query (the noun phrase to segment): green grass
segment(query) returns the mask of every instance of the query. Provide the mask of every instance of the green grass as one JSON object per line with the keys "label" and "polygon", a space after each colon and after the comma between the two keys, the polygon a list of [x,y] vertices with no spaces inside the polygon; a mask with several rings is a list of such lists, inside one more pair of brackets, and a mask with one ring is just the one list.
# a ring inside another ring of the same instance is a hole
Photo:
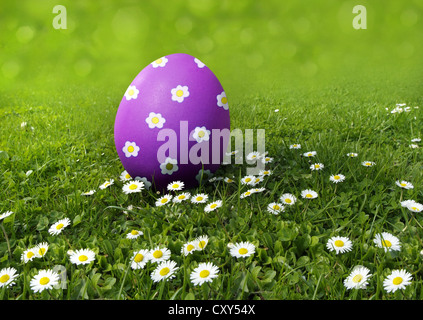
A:
{"label": "green grass", "polygon": [[[368,29],[359,31],[351,28],[353,2],[311,1],[306,8],[293,1],[197,1],[145,2],[141,5],[130,1],[101,3],[81,1],[63,2],[69,14],[68,30],[54,30],[51,26],[53,1],[23,1],[18,4],[2,4],[1,17],[0,84],[0,213],[10,210],[13,214],[0,222],[7,237],[0,232],[0,269],[14,266],[19,274],[14,286],[0,289],[0,299],[36,300],[41,299],[306,299],[328,300],[371,299],[423,299],[422,278],[423,220],[420,213],[413,214],[399,204],[403,200],[423,201],[421,148],[410,148],[411,138],[422,138],[422,84],[421,5],[414,1],[362,3],[368,8]],[[266,149],[275,160],[267,166],[273,173],[260,184],[266,191],[240,200],[240,194],[248,188],[238,182],[246,173],[246,165],[222,165],[216,177],[235,176],[236,183],[211,182],[189,193],[206,192],[212,200],[223,200],[223,207],[206,215],[203,205],[184,204],[156,207],[154,202],[160,195],[150,191],[125,195],[119,177],[123,169],[114,147],[113,128],[117,107],[129,83],[143,67],[158,57],[175,52],[185,52],[200,58],[216,73],[228,95],[232,129],[266,129]],[[158,245],[169,248],[179,268],[173,280],[154,284],[150,276],[156,265],[149,263],[141,270],[131,270],[130,263],[134,251],[142,248],[151,249]],[[30,289],[30,280],[41,270],[63,265],[67,274],[66,287],[35,293]],[[219,276],[211,283],[196,288],[190,281],[189,274],[200,262],[211,262],[219,267]],[[373,275],[366,290],[347,290],[342,282],[356,265],[367,266]],[[394,269],[406,269],[414,278],[405,290],[388,293],[383,289],[383,281]],[[379,232],[390,232],[401,240],[400,252],[387,252],[374,246],[373,239]],[[251,241],[257,248],[253,256],[240,260],[229,255],[228,242]],[[292,193],[300,199],[277,216],[267,212],[267,205],[284,193]],[[67,250],[90,248],[96,252],[96,260],[85,267],[70,263]],[[337,255],[326,248],[327,239],[337,235],[348,237],[353,243],[352,251]],[[26,263],[21,262],[22,251],[42,242],[50,244],[46,256]],[[186,257],[181,254],[182,244],[203,235],[210,237],[207,247]],[[48,232],[49,226],[65,216],[73,222],[60,234],[52,237]],[[314,189],[320,196],[307,202],[299,197],[303,189]],[[389,113],[397,103],[406,103],[412,110],[399,114]],[[335,173],[343,173],[347,180],[335,186],[328,178]],[[399,179],[412,182],[415,189],[403,190],[394,184]],[[133,229],[143,230],[144,235],[131,241],[125,235]],[[310,164],[319,161],[326,166],[322,171],[310,171]],[[99,187],[107,179],[115,179],[114,185],[102,191]],[[317,156],[310,161],[300,154],[316,150]],[[360,165],[365,159],[377,164],[369,169]],[[293,143],[301,143],[300,151],[288,148]],[[92,197],[80,194],[93,189],[97,191]],[[348,152],[358,152],[358,158],[346,158]]]}

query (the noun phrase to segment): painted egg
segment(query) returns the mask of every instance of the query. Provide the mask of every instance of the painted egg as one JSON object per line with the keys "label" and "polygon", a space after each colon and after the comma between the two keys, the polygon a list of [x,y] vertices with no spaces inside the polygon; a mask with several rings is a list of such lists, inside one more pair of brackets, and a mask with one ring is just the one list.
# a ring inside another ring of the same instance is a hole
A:
{"label": "painted egg", "polygon": [[144,68],[135,78],[125,92],[117,111],[114,129],[114,136],[116,149],[123,166],[132,178],[143,180],[146,186],[151,186],[158,191],[164,191],[169,183],[181,180],[186,188],[191,188],[205,182],[220,166],[230,138],[230,117],[227,97],[218,79],[206,65],[196,58],[187,54],[178,53],[159,58]]}

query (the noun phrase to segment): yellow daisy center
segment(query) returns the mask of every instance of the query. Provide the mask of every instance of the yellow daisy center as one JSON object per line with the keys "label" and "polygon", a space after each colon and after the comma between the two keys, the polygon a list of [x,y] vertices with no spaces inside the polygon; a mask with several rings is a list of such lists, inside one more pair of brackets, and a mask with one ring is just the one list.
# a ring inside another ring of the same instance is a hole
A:
{"label": "yellow daisy center", "polygon": [[163,255],[162,251],[158,250],[157,250],[153,253],[153,257],[157,259],[162,257]]}
{"label": "yellow daisy center", "polygon": [[165,203],[169,200],[167,198],[163,198],[161,201],[161,203]]}
{"label": "yellow daisy center", "polygon": [[176,184],[176,183],[172,185],[173,190],[174,189],[179,188],[179,184]]}
{"label": "yellow daisy center", "polygon": [[412,207],[410,208],[414,211],[417,211],[417,207]]}
{"label": "yellow daisy center", "polygon": [[185,199],[185,195],[180,195],[179,194],[178,199],[181,200]]}
{"label": "yellow daisy center", "polygon": [[196,198],[197,201],[201,201],[204,199],[202,198],[204,197],[200,196]]}
{"label": "yellow daisy center", "polygon": [[10,278],[11,277],[7,274],[4,274],[4,275],[0,277],[0,283],[6,283]]}
{"label": "yellow daisy center", "polygon": [[358,274],[354,276],[352,280],[354,283],[359,283],[363,278],[364,277],[360,274]]}
{"label": "yellow daisy center", "polygon": [[184,93],[183,90],[178,90],[177,89],[176,94],[178,97],[182,97]]}
{"label": "yellow daisy center", "polygon": [[291,203],[292,201],[292,200],[288,198],[286,199],[285,200],[286,203]]}
{"label": "yellow daisy center", "polygon": [[404,187],[405,186],[408,184],[404,183],[400,183],[400,185]]}
{"label": "yellow daisy center", "polygon": [[153,117],[151,120],[151,122],[155,124],[159,123],[159,118],[157,117]]}
{"label": "yellow daisy center", "polygon": [[135,93],[133,89],[130,89],[128,92],[129,95],[131,96]]}
{"label": "yellow daisy center", "polygon": [[163,60],[161,59],[163,58],[160,58],[156,60],[155,63],[157,64],[161,64]]}
{"label": "yellow daisy center", "polygon": [[142,254],[138,253],[134,258],[134,262],[138,263],[142,261],[144,258],[144,256]]}
{"label": "yellow daisy center", "polygon": [[131,184],[129,187],[130,190],[135,190],[137,187],[137,185],[135,184]]}
{"label": "yellow daisy center", "polygon": [[206,270],[202,270],[199,275],[201,278],[205,278],[209,276],[210,272],[211,271]]}
{"label": "yellow daisy center", "polygon": [[203,249],[206,245],[206,241],[203,240],[199,242],[198,246]]}
{"label": "yellow daisy center", "polygon": [[366,165],[369,166],[372,164],[370,162],[366,162]]}
{"label": "yellow daisy center", "polygon": [[131,177],[128,172],[125,176],[125,179],[130,179]]}
{"label": "yellow daisy center", "polygon": [[173,168],[173,164],[169,163],[166,164],[166,169],[168,170],[172,170]]}
{"label": "yellow daisy center", "polygon": [[392,243],[388,240],[382,240],[381,242],[382,246],[387,247],[391,247],[392,245]]}
{"label": "yellow daisy center", "polygon": [[275,205],[274,204],[273,209],[278,210],[280,209],[280,206],[279,205]]}
{"label": "yellow daisy center", "polygon": [[247,178],[246,177],[245,182],[250,182],[251,180],[251,178]]}
{"label": "yellow daisy center", "polygon": [[64,225],[65,224],[61,223],[57,225],[56,228],[58,230],[62,229],[64,226]]}
{"label": "yellow daisy center", "polygon": [[27,256],[28,259],[32,258],[34,255],[35,254],[31,251],[29,251],[26,256]]}
{"label": "yellow daisy center", "polygon": [[217,204],[211,204],[210,208],[213,209],[217,207]]}
{"label": "yellow daisy center", "polygon": [[221,100],[222,104],[226,104],[228,101],[226,97],[223,97]]}
{"label": "yellow daisy center", "polygon": [[135,150],[133,146],[131,145],[127,147],[127,151],[131,153]]}
{"label": "yellow daisy center", "polygon": [[187,245],[186,249],[188,252],[193,250],[195,248],[192,244],[188,244],[190,245]]}
{"label": "yellow daisy center", "polygon": [[199,137],[201,138],[205,136],[205,135],[204,131],[199,131],[198,134]]}
{"label": "yellow daisy center", "polygon": [[246,194],[244,195],[248,196],[252,193],[249,191],[248,191],[244,193]]}
{"label": "yellow daisy center", "polygon": [[136,230],[132,230],[131,233],[133,235],[138,235],[138,231]]}
{"label": "yellow daisy center", "polygon": [[162,269],[161,269],[159,273],[160,273],[161,276],[163,276],[167,275],[170,271],[171,270],[167,267],[166,267]]}
{"label": "yellow daisy center", "polygon": [[343,247],[344,246],[344,242],[341,240],[336,240],[334,243],[335,246],[338,247]]}
{"label": "yellow daisy center", "polygon": [[263,174],[265,175],[269,174],[269,171],[264,171]]}
{"label": "yellow daisy center", "polygon": [[39,282],[41,285],[45,285],[49,283],[50,281],[51,280],[47,277],[42,277]]}
{"label": "yellow daisy center", "polygon": [[340,178],[340,176],[339,175],[335,175],[334,178],[335,180],[339,180]]}
{"label": "yellow daisy center", "polygon": [[79,259],[79,261],[83,262],[88,260],[88,257],[85,255],[80,255],[78,259]]}
{"label": "yellow daisy center", "polygon": [[240,248],[239,250],[239,254],[244,255],[248,253],[248,250],[245,248]]}
{"label": "yellow daisy center", "polygon": [[45,253],[46,251],[46,249],[45,248],[40,248],[38,252],[42,257]]}
{"label": "yellow daisy center", "polygon": [[316,168],[320,168],[320,165],[316,164],[315,167]]}
{"label": "yellow daisy center", "polygon": [[308,194],[307,193],[306,198],[312,198],[314,196],[312,194]]}
{"label": "yellow daisy center", "polygon": [[395,277],[397,278],[394,278],[392,283],[395,285],[398,285],[402,283],[403,281],[404,280],[400,277]]}

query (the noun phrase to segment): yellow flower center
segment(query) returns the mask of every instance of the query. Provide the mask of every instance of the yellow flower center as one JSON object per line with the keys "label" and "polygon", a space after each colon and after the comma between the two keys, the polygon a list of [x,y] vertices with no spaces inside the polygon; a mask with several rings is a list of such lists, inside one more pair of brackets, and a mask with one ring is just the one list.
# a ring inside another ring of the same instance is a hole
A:
{"label": "yellow flower center", "polygon": [[45,285],[49,283],[50,281],[51,280],[47,277],[42,277],[39,282],[41,285]]}
{"label": "yellow flower center", "polygon": [[169,200],[167,198],[163,198],[161,201],[161,203],[165,203]]}
{"label": "yellow flower center", "polygon": [[131,153],[134,151],[134,148],[131,144],[129,147],[128,145],[127,151]]}
{"label": "yellow flower center", "polygon": [[34,255],[35,254],[31,251],[29,251],[26,256],[27,256],[28,259],[32,258]]}
{"label": "yellow flower center", "polygon": [[10,278],[11,277],[7,274],[4,274],[4,275],[0,277],[0,283],[6,283]]}
{"label": "yellow flower center", "polygon": [[417,211],[417,207],[412,207],[410,208],[414,211]]}
{"label": "yellow flower center", "polygon": [[314,196],[312,194],[308,194],[307,193],[306,198],[312,198]]}
{"label": "yellow flower center", "polygon": [[366,165],[369,166],[372,164],[370,162],[366,162]]}
{"label": "yellow flower center", "polygon": [[167,275],[170,271],[171,270],[167,267],[166,267],[162,269],[161,269],[159,273],[160,273],[161,276],[163,276]]}
{"label": "yellow flower center", "polygon": [[405,183],[401,183],[399,184],[404,187],[408,184]]}
{"label": "yellow flower center", "polygon": [[206,246],[206,241],[203,240],[199,242],[198,246],[202,249]]}
{"label": "yellow flower center", "polygon": [[245,182],[250,182],[251,180],[251,178],[247,178],[246,177]]}
{"label": "yellow flower center", "polygon": [[352,280],[354,283],[359,283],[363,278],[364,277],[360,274],[358,274],[354,276]]}
{"label": "yellow flower center", "polygon": [[264,171],[263,174],[265,175],[269,174],[269,171]]}
{"label": "yellow flower center", "polygon": [[398,285],[402,283],[403,281],[404,280],[400,277],[395,277],[397,278],[394,278],[392,283],[395,285]]}
{"label": "yellow flower center", "polygon": [[201,278],[205,278],[209,276],[210,272],[211,271],[206,270],[202,270],[199,275]]}
{"label": "yellow flower center", "polygon": [[186,249],[188,252],[192,251],[195,247],[191,244],[188,244],[186,248]]}
{"label": "yellow flower center", "polygon": [[64,226],[65,225],[61,223],[57,225],[56,228],[58,230],[62,229]]}
{"label": "yellow flower center", "polygon": [[344,242],[341,240],[336,240],[334,243],[335,246],[338,247],[343,247],[344,246]]}
{"label": "yellow flower center", "polygon": [[39,255],[43,256],[45,254],[46,250],[45,248],[40,248],[38,252],[39,254]]}
{"label": "yellow flower center", "polygon": [[176,183],[172,185],[173,190],[174,189],[179,188],[179,184],[176,184]]}
{"label": "yellow flower center", "polygon": [[130,190],[135,190],[137,187],[137,185],[135,184],[131,184],[129,187]]}
{"label": "yellow flower center", "polygon": [[157,250],[153,253],[153,257],[157,259],[162,257],[163,255],[162,251],[158,250]]}
{"label": "yellow flower center", "polygon": [[205,135],[204,131],[199,131],[198,134],[199,137],[201,138],[205,136]]}
{"label": "yellow flower center", "polygon": [[196,198],[197,201],[201,201],[204,199],[202,198],[204,197],[200,196]]}
{"label": "yellow flower center", "polygon": [[392,243],[388,240],[382,240],[381,242],[382,246],[387,247],[391,247],[392,245]]}
{"label": "yellow flower center", "polygon": [[163,58],[160,58],[156,60],[155,63],[157,64],[161,64],[163,60],[161,59]]}
{"label": "yellow flower center", "polygon": [[79,259],[79,261],[83,262],[88,260],[88,257],[85,255],[80,255],[78,259]]}
{"label": "yellow flower center", "polygon": [[130,179],[131,177],[128,172],[125,176],[125,179]]}
{"label": "yellow flower center", "polygon": [[179,194],[178,199],[181,200],[185,199],[185,195],[180,195]]}
{"label": "yellow flower center", "polygon": [[213,209],[217,207],[217,204],[211,204],[210,208]]}
{"label": "yellow flower center", "polygon": [[131,96],[135,93],[133,89],[130,89],[128,92],[129,95]]}
{"label": "yellow flower center", "polygon": [[169,163],[166,164],[166,169],[168,170],[172,170],[173,168],[173,164]]}
{"label": "yellow flower center", "polygon": [[248,253],[248,250],[245,248],[240,248],[239,250],[239,254],[244,255]]}
{"label": "yellow flower center", "polygon": [[320,168],[320,165],[316,164],[315,167],[316,168]]}
{"label": "yellow flower center", "polygon": [[244,193],[246,194],[244,195],[248,196],[252,193],[249,191],[248,191]]}
{"label": "yellow flower center", "polygon": [[133,235],[137,235],[138,233],[138,231],[136,230],[132,230],[131,233]]}
{"label": "yellow flower center", "polygon": [[222,104],[226,104],[228,101],[226,97],[223,97],[221,100]]}
{"label": "yellow flower center", "polygon": [[335,175],[334,178],[335,180],[339,180],[340,178],[340,176],[339,175]]}
{"label": "yellow flower center", "polygon": [[280,206],[279,205],[275,205],[274,204],[273,209],[278,210],[280,209]]}
{"label": "yellow flower center", "polygon": [[153,117],[151,120],[151,122],[155,124],[159,123],[159,118],[157,117]]}
{"label": "yellow flower center", "polygon": [[292,201],[292,200],[288,198],[286,199],[285,200],[286,203],[291,203]]}
{"label": "yellow flower center", "polygon": [[178,97],[182,97],[184,92],[182,91],[184,90],[178,90],[177,89],[176,94]]}
{"label": "yellow flower center", "polygon": [[142,261],[143,261],[144,257],[142,254],[138,253],[134,258],[134,262],[138,263]]}

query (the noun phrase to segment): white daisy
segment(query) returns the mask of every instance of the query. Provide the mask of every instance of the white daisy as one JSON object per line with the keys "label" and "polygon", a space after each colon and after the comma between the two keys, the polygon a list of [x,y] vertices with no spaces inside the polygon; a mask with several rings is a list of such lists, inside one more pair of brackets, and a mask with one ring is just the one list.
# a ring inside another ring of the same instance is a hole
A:
{"label": "white daisy", "polygon": [[409,210],[413,212],[417,212],[417,213],[422,211],[423,209],[423,205],[417,202],[413,201],[409,201],[406,206]]}
{"label": "white daisy", "polygon": [[35,249],[36,257],[43,257],[47,253],[49,246],[47,242],[43,242],[39,244],[33,249]]}
{"label": "white daisy", "polygon": [[30,248],[24,251],[21,256],[21,261],[25,263],[26,263],[33,260],[33,259],[37,257],[36,250],[35,246],[34,248]]}
{"label": "white daisy", "polygon": [[250,161],[252,161],[256,160],[260,158],[260,153],[256,151],[252,151],[254,152],[251,152],[247,155],[246,159]]}
{"label": "white daisy", "polygon": [[325,166],[321,163],[314,163],[316,164],[312,164],[310,167],[310,168],[312,171],[317,170],[315,171],[322,170],[324,167]]}
{"label": "white daisy", "polygon": [[135,193],[140,192],[144,189],[144,184],[142,181],[134,180],[123,185],[122,190],[125,194]]}
{"label": "white daisy", "polygon": [[144,184],[144,186],[146,190],[149,190],[152,184],[150,181],[148,181],[146,177],[142,177],[136,176],[134,180],[143,182]]}
{"label": "white daisy", "polygon": [[293,149],[301,149],[301,144],[293,144],[288,148]]}
{"label": "white daisy", "polygon": [[125,170],[121,173],[119,180],[120,178],[120,181],[124,181],[123,182],[131,180],[132,178],[129,173]]}
{"label": "white daisy", "polygon": [[70,255],[70,259],[71,263],[78,265],[84,264],[88,264],[95,260],[95,252],[89,249],[79,249],[81,250],[77,250]]}
{"label": "white daisy", "polygon": [[179,103],[183,102],[185,98],[189,96],[190,94],[188,88],[188,86],[183,86],[179,85],[175,88],[171,89],[171,93],[172,97],[171,96],[172,101],[176,101]]}
{"label": "white daisy", "polygon": [[181,253],[182,253],[186,256],[193,253],[193,252],[197,250],[195,241],[193,241],[185,243],[181,249]]}
{"label": "white daisy", "polygon": [[304,153],[303,156],[308,157],[312,157],[316,155],[318,153],[315,151],[311,151]]}
{"label": "white daisy", "polygon": [[217,99],[217,103],[218,107],[223,107],[224,110],[228,110],[228,100],[226,96],[226,93],[223,91],[222,93],[217,95],[216,97]]}
{"label": "white daisy", "polygon": [[13,212],[11,211],[7,211],[1,214],[0,215],[0,220],[2,220],[9,216],[13,214]]}
{"label": "white daisy", "polygon": [[124,95],[127,101],[128,101],[132,99],[137,99],[139,92],[139,90],[134,85],[130,85],[126,91]]}
{"label": "white daisy", "polygon": [[122,149],[122,150],[124,153],[126,158],[128,158],[132,156],[135,157],[137,157],[140,150],[140,147],[135,144],[137,143],[134,142],[126,141],[124,146]]}
{"label": "white daisy", "polygon": [[214,278],[218,276],[219,271],[218,267],[214,265],[211,263],[200,263],[197,268],[196,268],[191,272],[190,276],[191,282],[195,285],[201,285],[206,282],[212,282]]}
{"label": "white daisy", "polygon": [[344,281],[344,284],[347,289],[365,289],[368,284],[368,281],[371,276],[370,271],[368,268],[362,266],[358,266],[353,269],[353,270],[349,275]]}
{"label": "white daisy", "polygon": [[369,161],[364,161],[363,160],[362,165],[367,167],[371,167],[375,165],[375,162]]}
{"label": "white daisy", "polygon": [[403,180],[401,181],[396,181],[396,185],[402,188],[407,189],[413,189],[414,187],[411,183]]}
{"label": "white daisy", "polygon": [[196,58],[194,58],[195,63],[197,64],[198,68],[202,68],[206,65],[198,59]]}
{"label": "white daisy", "polygon": [[85,196],[89,196],[94,194],[96,191],[97,190],[92,190],[85,192],[81,193],[81,195]]}
{"label": "white daisy", "polygon": [[171,255],[171,251],[167,248],[161,248],[158,246],[155,248],[150,250],[150,261],[154,263],[159,262],[165,261],[169,259]]}
{"label": "white daisy", "polygon": [[420,147],[416,144],[410,144],[409,147],[415,149]]}
{"label": "white daisy", "polygon": [[51,226],[48,231],[51,235],[56,235],[61,233],[65,227],[66,227],[71,223],[70,219],[66,218],[65,218],[58,221]]}
{"label": "white daisy", "polygon": [[30,284],[31,289],[35,292],[41,292],[46,289],[50,289],[52,288],[59,283],[59,275],[55,272],[51,270],[40,270],[38,274],[36,275],[31,279]]}
{"label": "white daisy", "polygon": [[166,119],[162,117],[163,116],[159,113],[150,112],[148,117],[145,120],[148,125],[148,126],[150,129],[157,128],[163,128],[163,126],[166,121]]}
{"label": "white daisy", "polygon": [[224,182],[229,183],[233,183],[236,181],[232,179],[233,178],[225,177],[224,180]]}
{"label": "white daisy", "polygon": [[255,178],[256,177],[252,175],[248,175],[246,176],[245,176],[240,180],[241,184],[246,185],[253,185]]}
{"label": "white daisy", "polygon": [[170,200],[171,202],[173,196],[171,195],[163,195],[163,196],[156,200],[155,205],[159,207],[160,206],[166,205],[166,204],[170,203]]}
{"label": "white daisy", "polygon": [[412,142],[419,142],[422,140],[419,138],[415,138],[410,141]]}
{"label": "white daisy", "polygon": [[199,203],[206,203],[208,199],[208,195],[203,193],[199,193],[201,194],[197,194],[191,197],[191,202],[194,203],[198,204]]}
{"label": "white daisy", "polygon": [[402,269],[400,270],[393,270],[392,272],[383,282],[384,289],[389,293],[394,292],[399,289],[404,289],[407,285],[411,284],[412,279],[412,275],[408,272]]}
{"label": "white daisy", "polygon": [[184,182],[180,181],[176,181],[169,183],[167,187],[168,190],[171,191],[179,191],[183,189],[184,187]]}
{"label": "white daisy", "polygon": [[317,191],[316,193],[315,191],[308,189],[304,190],[301,193],[302,198],[307,199],[313,199],[318,197]]}
{"label": "white daisy", "polygon": [[144,232],[137,230],[133,229],[133,230],[130,231],[132,232],[127,233],[126,238],[131,239],[135,239],[144,234],[142,233]]}
{"label": "white daisy", "polygon": [[280,213],[281,212],[283,212],[285,208],[284,207],[281,203],[271,202],[267,207],[267,211],[271,213],[276,215]]}
{"label": "white daisy", "polygon": [[165,162],[160,164],[161,173],[164,175],[166,174],[171,175],[179,169],[177,164],[177,160],[168,157],[168,158],[165,159]]}
{"label": "white daisy", "polygon": [[264,187],[260,187],[262,188],[254,188],[249,190],[254,193],[258,193],[262,192],[266,190]]}
{"label": "white daisy", "polygon": [[18,273],[17,275],[17,270],[14,268],[3,268],[0,272],[0,288],[3,287],[10,287],[14,285],[15,284],[14,281],[19,275]]}
{"label": "white daisy", "polygon": [[248,242],[241,242],[235,244],[230,248],[230,252],[231,256],[238,258],[245,258],[250,256],[255,253],[255,247],[252,243]]}
{"label": "white daisy", "polygon": [[358,157],[358,153],[347,153],[347,156],[352,158],[357,157]]}
{"label": "white daisy", "polygon": [[403,200],[405,201],[401,201],[400,203],[402,207],[404,207],[408,208],[409,205],[413,205],[417,203],[416,201],[412,200]]}
{"label": "white daisy", "polygon": [[265,164],[273,162],[274,158],[266,156],[267,157],[263,157],[261,161]]}
{"label": "white daisy", "polygon": [[154,67],[152,68],[163,67],[167,64],[168,60],[165,56],[163,57],[162,57],[152,62],[151,65]]}
{"label": "white daisy", "polygon": [[114,184],[114,179],[111,179],[106,181],[101,185],[99,187],[100,189],[104,189],[108,187],[109,187]]}
{"label": "white daisy", "polygon": [[150,254],[149,250],[143,249],[140,250],[135,252],[134,252],[132,257],[131,260],[131,268],[135,270],[136,269],[140,269],[144,268],[144,267],[149,260],[150,258]]}
{"label": "white daisy", "polygon": [[347,252],[352,250],[352,243],[350,239],[346,237],[335,236],[331,238],[328,241],[326,246],[329,251],[335,251],[336,253],[337,254]]}
{"label": "white daisy", "polygon": [[345,176],[341,174],[334,174],[336,175],[331,175],[329,179],[331,181],[334,183],[336,183],[341,182],[345,180]]}
{"label": "white daisy", "polygon": [[162,280],[167,280],[171,279],[175,277],[175,273],[179,268],[176,263],[177,262],[171,261],[162,261],[156,268],[153,272],[152,271],[151,277],[154,282],[158,282]]}
{"label": "white daisy", "polygon": [[241,200],[242,199],[243,199],[247,197],[252,195],[254,192],[253,190],[248,190],[244,192],[240,195]]}
{"label": "white daisy", "polygon": [[184,201],[189,199],[191,195],[189,194],[191,193],[186,192],[184,193],[182,193],[173,197],[173,202],[176,203],[180,203]]}
{"label": "white daisy", "polygon": [[266,176],[270,176],[272,173],[272,171],[270,170],[262,170],[259,172],[259,176],[265,177]]}
{"label": "white daisy", "polygon": [[281,195],[279,200],[284,204],[287,205],[294,205],[297,200],[297,199],[294,195],[289,193],[286,193]]}
{"label": "white daisy", "polygon": [[201,127],[197,127],[195,128],[192,136],[198,142],[196,143],[200,143],[204,141],[209,141],[211,131],[206,129],[205,125]]}
{"label": "white daisy", "polygon": [[376,234],[374,240],[373,240],[376,246],[380,248],[383,248],[385,252],[390,251],[400,251],[401,249],[401,245],[399,239],[391,234],[386,232],[383,232],[379,234]]}
{"label": "white daisy", "polygon": [[204,209],[205,212],[210,212],[215,210],[222,206],[222,201],[220,200],[218,200],[208,204]]}
{"label": "white daisy", "polygon": [[209,239],[207,235],[204,235],[199,237],[194,240],[194,245],[196,250],[204,250],[208,243]]}
{"label": "white daisy", "polygon": [[263,176],[257,176],[256,178],[255,176],[251,184],[253,186],[255,186],[264,180]]}

